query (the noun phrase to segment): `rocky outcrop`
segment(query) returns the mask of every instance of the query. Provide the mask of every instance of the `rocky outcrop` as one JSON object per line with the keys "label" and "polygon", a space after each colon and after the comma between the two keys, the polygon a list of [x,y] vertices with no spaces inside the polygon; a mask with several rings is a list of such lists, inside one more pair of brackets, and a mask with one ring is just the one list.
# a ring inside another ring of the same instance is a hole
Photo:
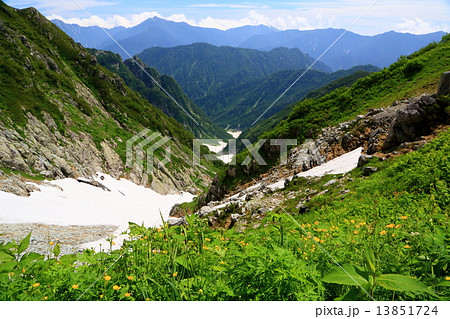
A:
{"label": "rocky outcrop", "polygon": [[41,191],[35,185],[28,183],[22,178],[14,175],[8,176],[3,175],[0,170],[0,191],[5,192],[11,193],[18,196],[27,197],[29,196],[31,192],[36,191]]}
{"label": "rocky outcrop", "polygon": [[[0,166],[14,171],[18,171],[51,179],[83,177],[89,178],[99,172],[106,172],[115,178],[126,177],[137,184],[147,186],[161,194],[176,193],[180,190],[196,191],[195,187],[187,188],[192,182],[190,176],[195,175],[194,168],[179,172],[170,170],[165,167],[155,170],[151,180],[136,163],[129,173],[125,173],[124,163],[116,151],[117,142],[113,139],[101,141],[98,147],[90,134],[83,132],[74,132],[67,129],[63,136],[58,130],[56,123],[49,114],[45,113],[42,120],[40,120],[28,112],[27,123],[20,133],[15,129],[7,127],[0,120]],[[1,190],[24,196],[30,193],[22,184],[5,182]],[[208,177],[202,177],[207,183]]]}
{"label": "rocky outcrop", "polygon": [[449,95],[450,93],[450,71],[447,71],[446,73],[445,71],[441,77],[438,87],[437,95],[439,96],[442,95]]}

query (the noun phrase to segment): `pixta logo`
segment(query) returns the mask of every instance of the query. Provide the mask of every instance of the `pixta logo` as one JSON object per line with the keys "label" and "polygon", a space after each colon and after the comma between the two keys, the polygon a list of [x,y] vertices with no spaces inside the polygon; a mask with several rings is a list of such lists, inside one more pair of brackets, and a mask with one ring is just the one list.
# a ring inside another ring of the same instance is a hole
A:
{"label": "pixta logo", "polygon": [[[297,146],[297,139],[262,139],[253,145],[248,139],[241,139],[242,142],[250,154],[242,161],[241,165],[249,165],[253,157],[257,163],[262,166],[267,165],[267,164],[259,152],[261,148],[265,143],[269,142],[271,146],[278,146],[280,153],[280,162],[286,165],[288,152],[288,146]],[[219,139],[196,139],[193,143],[193,161],[195,165],[200,165],[201,155],[201,145],[204,144],[216,145],[223,141]],[[236,139],[230,139],[228,142],[228,155],[232,158],[228,165],[236,165]],[[221,160],[212,154],[204,154],[204,159],[211,161],[219,161]]]}
{"label": "pixta logo", "polygon": [[[150,129],[145,129],[128,140],[126,141],[126,167],[133,168],[135,164],[138,170],[142,171],[146,170],[146,174],[151,174],[155,167],[159,169],[169,163],[171,158],[171,151],[170,147],[165,147],[165,157],[160,161],[155,158],[155,151],[168,143],[171,138],[164,136],[158,132],[151,133]],[[144,160],[146,157],[146,166]]]}

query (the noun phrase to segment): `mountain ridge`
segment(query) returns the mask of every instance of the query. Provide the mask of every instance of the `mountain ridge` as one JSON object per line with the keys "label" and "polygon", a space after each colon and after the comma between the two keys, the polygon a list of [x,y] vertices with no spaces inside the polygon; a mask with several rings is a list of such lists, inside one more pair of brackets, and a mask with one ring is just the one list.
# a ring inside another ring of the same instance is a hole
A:
{"label": "mountain ridge", "polygon": [[[341,29],[291,30],[280,30],[262,25],[256,26],[246,26],[224,30],[192,26],[184,22],[175,22],[155,17],[148,19],[140,24],[130,28],[116,27],[107,30],[133,55],[137,54],[148,48],[157,46],[168,47],[204,42],[218,46],[228,46],[268,50],[278,47],[297,48],[315,58],[325,51],[345,30]],[[333,49],[324,56],[322,61],[332,67],[333,71],[340,69],[347,69],[357,65],[373,64],[381,68],[386,67],[402,55],[410,54],[433,41],[438,41],[446,33],[442,32],[436,32],[423,35],[417,35],[390,31],[373,36],[360,35],[349,31],[338,42]],[[83,27],[54,20],[57,25],[77,41],[90,47],[109,50],[121,54],[124,58],[128,58],[99,27]],[[144,31],[150,27],[154,27],[152,34]],[[98,41],[94,41],[100,30],[103,34],[99,36]],[[408,43],[410,46],[402,47],[403,43]],[[166,28],[161,28],[161,23],[165,24]],[[158,33],[164,34],[159,37]]]}

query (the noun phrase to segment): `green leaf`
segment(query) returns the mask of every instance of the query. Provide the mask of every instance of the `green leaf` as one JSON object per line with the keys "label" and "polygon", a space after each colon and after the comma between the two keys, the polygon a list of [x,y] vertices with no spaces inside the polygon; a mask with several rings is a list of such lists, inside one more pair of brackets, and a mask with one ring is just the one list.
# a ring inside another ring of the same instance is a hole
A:
{"label": "green leaf", "polygon": [[360,300],[359,297],[359,292],[357,287],[353,287],[349,290],[343,295],[339,297],[334,299],[336,301],[351,301]]}
{"label": "green leaf", "polygon": [[373,273],[377,272],[376,271],[376,263],[375,256],[373,250],[366,244],[368,243],[364,243],[364,248],[365,246],[364,253],[364,257],[365,261]]}
{"label": "green leaf", "polygon": [[34,252],[29,252],[31,253],[24,254],[21,259],[20,262],[25,264],[39,259],[43,259],[44,257],[44,256]]}
{"label": "green leaf", "polygon": [[18,253],[19,255],[29,247],[31,235],[31,231],[20,243],[18,249]]}
{"label": "green leaf", "polygon": [[175,262],[187,269],[190,269],[188,268],[189,264],[187,258],[184,256],[180,256],[175,259]]}
{"label": "green leaf", "polygon": [[58,257],[61,251],[60,244],[56,244],[53,250],[53,255],[54,253],[55,257]]}
{"label": "green leaf", "polygon": [[213,269],[216,271],[223,272],[227,269],[225,267],[219,266],[213,266]]}
{"label": "green leaf", "polygon": [[424,284],[417,280],[417,279],[401,275],[395,274],[382,274],[377,279],[377,284],[386,289],[390,290],[401,291],[419,292],[423,292],[432,293]]}
{"label": "green leaf", "polygon": [[364,286],[362,285],[368,286],[368,280],[366,279],[367,275],[355,266],[350,264],[345,264],[342,266],[345,270],[345,271],[339,267],[336,267],[326,275],[322,279],[322,281],[332,283],[354,286]]}
{"label": "green leaf", "polygon": [[2,262],[6,262],[14,260],[15,258],[14,254],[11,251],[3,249],[0,249],[0,263]]}
{"label": "green leaf", "polygon": [[14,268],[17,264],[16,262],[12,261],[8,262],[5,262],[0,264],[0,273],[9,272],[14,269]]}
{"label": "green leaf", "polygon": [[450,285],[450,281],[444,281],[440,283],[436,286],[445,286],[449,287]]}

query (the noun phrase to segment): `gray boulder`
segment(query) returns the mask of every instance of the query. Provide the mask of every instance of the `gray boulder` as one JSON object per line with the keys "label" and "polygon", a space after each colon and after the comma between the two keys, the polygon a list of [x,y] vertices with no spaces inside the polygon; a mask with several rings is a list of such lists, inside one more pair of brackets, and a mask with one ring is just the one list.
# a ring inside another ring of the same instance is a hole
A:
{"label": "gray boulder", "polygon": [[407,142],[414,141],[418,137],[426,133],[427,129],[426,120],[426,115],[424,110],[416,103],[411,103],[404,108],[397,111],[396,118],[392,124],[387,137],[384,143],[383,148],[385,150],[390,149],[399,145],[402,143]]}
{"label": "gray boulder", "polygon": [[363,170],[363,174],[364,176],[368,176],[378,171],[378,168],[376,167],[364,167]]}
{"label": "gray boulder", "polygon": [[170,227],[174,226],[178,226],[185,225],[187,224],[186,219],[183,217],[178,218],[174,217],[169,217],[167,220],[167,222]]}
{"label": "gray boulder", "polygon": [[450,94],[450,71],[449,71],[442,73],[438,87],[437,95],[439,96],[442,95],[446,95]]}
{"label": "gray boulder", "polygon": [[373,157],[374,156],[369,155],[361,154],[358,160],[357,168],[358,167],[362,167],[366,165]]}

